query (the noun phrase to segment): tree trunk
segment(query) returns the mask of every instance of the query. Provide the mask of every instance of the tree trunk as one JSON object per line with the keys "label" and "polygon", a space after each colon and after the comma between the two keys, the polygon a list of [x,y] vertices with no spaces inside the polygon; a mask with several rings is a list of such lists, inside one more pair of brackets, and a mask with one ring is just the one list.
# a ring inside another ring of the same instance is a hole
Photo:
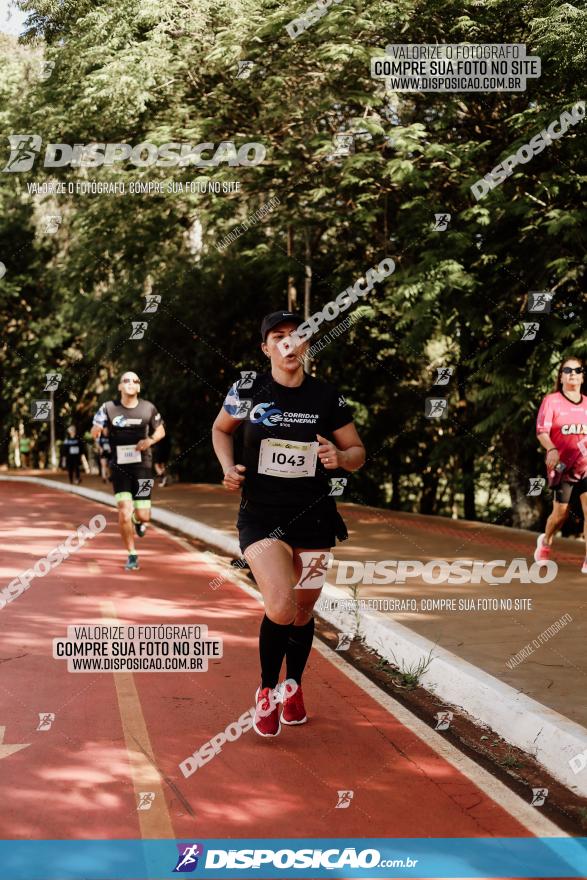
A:
{"label": "tree trunk", "polygon": [[467,444],[463,449],[461,458],[462,481],[464,500],[464,518],[470,520],[477,520],[475,501],[475,474],[474,467],[475,461],[473,447]]}
{"label": "tree trunk", "polygon": [[[288,311],[295,312],[297,309],[297,291],[295,285],[295,279],[292,273],[288,274],[287,287],[287,307]],[[288,225],[287,236],[287,254],[290,266],[293,258],[294,242],[293,228]]]}
{"label": "tree trunk", "polygon": [[531,458],[526,447],[520,443],[520,438],[504,432],[503,441],[503,456],[509,465],[507,477],[512,506],[512,527],[537,530],[540,526],[545,514],[545,504],[544,493],[532,497],[527,494],[530,488],[530,476],[544,476],[544,474],[529,474],[529,463]]}
{"label": "tree trunk", "polygon": [[305,247],[305,267],[304,290],[304,317],[306,320],[310,317],[311,311],[311,298],[312,276],[311,260],[312,254],[311,249],[309,231],[308,233],[307,227],[304,231]]}
{"label": "tree trunk", "polygon": [[391,471],[391,480],[392,492],[389,507],[393,510],[401,510],[400,477],[399,470],[393,468]]}
{"label": "tree trunk", "polygon": [[430,468],[426,468],[422,475],[423,487],[420,499],[419,510],[420,514],[434,515],[436,512],[436,496],[438,484],[438,474]]}
{"label": "tree trunk", "polygon": [[470,520],[477,520],[475,501],[475,446],[471,436],[470,404],[466,396],[465,374],[462,368],[458,365],[456,372],[458,395],[458,422],[461,432],[461,449],[459,458],[462,476],[462,487],[464,499],[464,518]]}

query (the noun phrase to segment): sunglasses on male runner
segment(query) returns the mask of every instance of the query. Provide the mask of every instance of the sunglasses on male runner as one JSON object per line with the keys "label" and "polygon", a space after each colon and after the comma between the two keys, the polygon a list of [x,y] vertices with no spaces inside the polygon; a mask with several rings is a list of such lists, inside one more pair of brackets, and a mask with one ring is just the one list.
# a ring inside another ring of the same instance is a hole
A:
{"label": "sunglasses on male runner", "polygon": [[140,380],[136,379],[126,378],[122,380],[123,385],[124,384],[131,384],[129,383],[137,384],[141,384]]}
{"label": "sunglasses on male runner", "polygon": [[573,368],[569,367],[563,367],[562,369],[562,373],[569,375],[574,373],[581,374],[584,372],[584,368],[582,367]]}

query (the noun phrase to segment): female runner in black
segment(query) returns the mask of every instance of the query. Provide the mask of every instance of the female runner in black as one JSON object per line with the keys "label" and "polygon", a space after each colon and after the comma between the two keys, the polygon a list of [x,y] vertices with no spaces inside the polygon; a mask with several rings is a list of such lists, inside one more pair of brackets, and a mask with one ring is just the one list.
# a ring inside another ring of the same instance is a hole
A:
{"label": "female runner in black", "polygon": [[[352,420],[351,412],[344,398],[333,386],[306,374],[303,365],[307,342],[284,356],[278,344],[304,321],[300,315],[281,311],[266,316],[261,324],[262,350],[272,365],[268,374],[245,373],[231,388],[213,426],[213,446],[224,472],[224,487],[231,492],[243,491],[238,521],[241,548],[264,598],[265,611],[259,637],[261,680],[256,697],[255,731],[261,736],[277,736],[284,724],[303,724],[307,719],[301,684],[302,675],[311,650],[314,630],[313,608],[323,586],[332,545],[348,536],[343,522],[337,511],[332,491],[343,473],[358,470],[365,462],[365,451]],[[239,425],[243,428],[242,463],[235,463],[233,436]],[[284,657],[286,662],[286,685],[276,692]],[[277,702],[283,698],[281,716]]]}

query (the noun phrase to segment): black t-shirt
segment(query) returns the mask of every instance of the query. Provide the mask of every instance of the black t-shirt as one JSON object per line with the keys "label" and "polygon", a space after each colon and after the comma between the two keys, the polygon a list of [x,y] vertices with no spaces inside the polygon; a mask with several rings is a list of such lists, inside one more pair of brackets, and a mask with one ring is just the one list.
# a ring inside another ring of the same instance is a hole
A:
{"label": "black t-shirt", "polygon": [[82,441],[80,437],[76,435],[74,438],[68,437],[62,441],[62,454],[69,461],[81,456],[82,450]]}
{"label": "black t-shirt", "polygon": [[232,386],[224,402],[224,409],[231,416],[242,419],[243,446],[242,463],[246,467],[243,498],[273,508],[298,508],[313,504],[332,494],[332,480],[337,474],[346,473],[342,470],[326,470],[317,458],[318,434],[332,441],[332,432],[352,422],[352,415],[344,398],[332,385],[307,375],[299,387],[287,387],[277,383],[269,373],[261,374],[249,373]]}
{"label": "black t-shirt", "polygon": [[107,427],[111,450],[111,459],[114,464],[132,466],[149,466],[153,463],[151,449],[139,452],[133,450],[139,440],[149,437],[161,423],[161,416],[154,404],[146,400],[139,399],[137,406],[130,408],[123,406],[119,400],[105,402],[100,408],[94,418],[93,423],[102,427]]}

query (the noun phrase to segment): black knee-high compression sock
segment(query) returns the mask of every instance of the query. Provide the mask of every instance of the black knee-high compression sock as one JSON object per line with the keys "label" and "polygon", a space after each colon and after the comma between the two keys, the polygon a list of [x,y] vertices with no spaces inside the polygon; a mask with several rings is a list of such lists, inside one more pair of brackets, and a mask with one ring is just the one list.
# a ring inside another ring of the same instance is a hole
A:
{"label": "black knee-high compression sock", "polygon": [[293,679],[299,685],[311,650],[315,625],[313,616],[305,625],[299,626],[292,625],[290,631],[289,639],[286,652],[286,661],[287,679]]}
{"label": "black knee-high compression sock", "polygon": [[278,682],[283,660],[286,653],[291,624],[284,625],[273,622],[265,614],[260,626],[259,645],[259,650],[261,666],[261,688],[275,688]]}

